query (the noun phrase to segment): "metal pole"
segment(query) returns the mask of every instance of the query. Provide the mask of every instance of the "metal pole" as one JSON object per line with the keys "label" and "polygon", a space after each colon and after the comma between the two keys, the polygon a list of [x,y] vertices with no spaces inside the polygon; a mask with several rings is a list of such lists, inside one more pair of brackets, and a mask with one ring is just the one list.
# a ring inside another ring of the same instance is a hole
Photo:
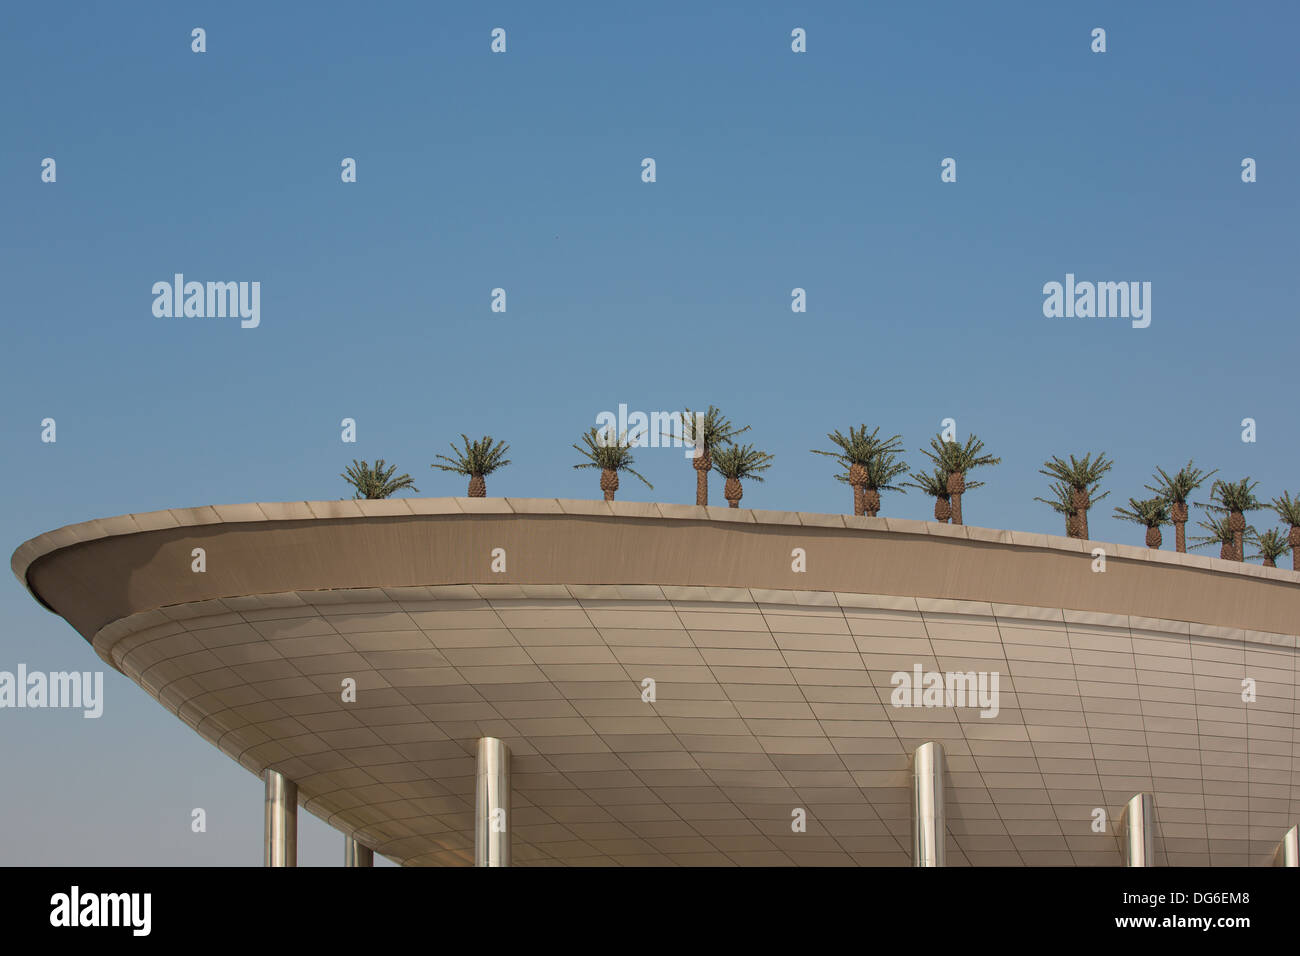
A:
{"label": "metal pole", "polygon": [[296,867],[297,852],[297,785],[277,771],[267,769],[264,774],[265,786],[264,812],[265,816],[264,865],[268,867]]}
{"label": "metal pole", "polygon": [[915,750],[913,766],[913,865],[917,867],[941,867],[945,865],[946,826],[944,808],[944,780],[945,754],[941,744],[930,740]]}
{"label": "metal pole", "polygon": [[1155,852],[1154,848],[1155,828],[1154,801],[1151,794],[1143,792],[1135,795],[1127,802],[1123,815],[1123,840],[1125,867],[1149,867],[1155,865]]}
{"label": "metal pole", "polygon": [[497,738],[485,737],[479,739],[477,754],[475,833],[475,866],[510,866],[510,807],[509,752],[504,742]]}
{"label": "metal pole", "polygon": [[1289,867],[1300,867],[1300,826],[1293,826],[1286,833],[1276,849],[1273,862],[1274,866]]}
{"label": "metal pole", "polygon": [[345,867],[374,867],[374,851],[349,836],[345,836]]}

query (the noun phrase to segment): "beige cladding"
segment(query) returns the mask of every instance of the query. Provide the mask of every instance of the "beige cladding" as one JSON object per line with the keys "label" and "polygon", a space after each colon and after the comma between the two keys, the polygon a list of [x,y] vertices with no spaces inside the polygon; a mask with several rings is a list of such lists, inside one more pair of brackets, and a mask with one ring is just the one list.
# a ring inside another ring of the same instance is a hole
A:
{"label": "beige cladding", "polygon": [[[87,639],[108,622],[151,608],[223,597],[299,590],[479,583],[649,584],[839,591],[984,601],[1104,612],[1296,634],[1300,617],[1300,577],[1295,572],[1137,547],[923,522],[839,516],[648,504],[522,499],[394,499],[226,506],[125,516],[54,531],[22,546],[14,554],[14,571],[42,602],[58,610]],[[496,575],[489,569],[493,548],[506,549],[508,573]],[[190,553],[197,546],[207,551],[207,572],[192,573]],[[807,573],[792,572],[792,549],[807,552]],[[1107,550],[1106,572],[1092,572],[1092,549]]]}
{"label": "beige cladding", "polygon": [[[922,741],[939,740],[947,753],[948,865],[1119,865],[1114,826],[1127,799],[1143,789],[1155,794],[1159,864],[1266,865],[1281,835],[1300,818],[1300,751],[1297,747],[1297,638],[1300,574],[1136,548],[917,522],[663,505],[539,500],[404,499],[399,501],[237,505],[106,519],[45,534],[14,553],[14,572],[93,643],[98,653],[252,773],[271,767],[296,780],[304,807],[382,854],[405,864],[462,865],[472,861],[475,740],[500,736],[512,751],[514,864],[907,864],[910,844],[909,756]],[[1000,673],[1000,712],[891,707],[892,673],[923,669]],[[490,573],[492,548],[507,549],[507,574]],[[357,702],[340,702],[342,678],[358,680]],[[207,550],[207,573],[190,571],[192,548]],[[806,550],[808,573],[790,571],[792,548]],[[1107,572],[1092,573],[1092,547],[1107,549]],[[807,811],[807,833],[791,832],[793,809]],[[643,678],[656,679],[656,702],[641,701]],[[1109,813],[1109,832],[1092,831],[1095,810]],[[1257,701],[1242,702],[1244,677],[1256,681]]]}

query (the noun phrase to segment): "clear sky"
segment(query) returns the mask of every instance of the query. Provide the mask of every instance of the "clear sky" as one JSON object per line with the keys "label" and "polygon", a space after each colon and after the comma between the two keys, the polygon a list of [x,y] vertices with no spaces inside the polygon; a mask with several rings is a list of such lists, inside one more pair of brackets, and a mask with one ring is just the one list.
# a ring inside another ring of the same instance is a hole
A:
{"label": "clear sky", "polygon": [[[1295,3],[1023,3],[254,3],[6,4],[0,12],[0,241],[6,298],[0,359],[1,537],[8,550],[44,531],[94,517],[212,503],[340,498],[349,492],[338,475],[354,457],[395,462],[427,496],[465,494],[463,480],[428,467],[459,432],[507,439],[514,464],[489,480],[489,495],[599,498],[598,472],[574,470],[573,444],[603,410],[722,406],[775,461],[765,484],[747,484],[745,506],[810,511],[850,511],[851,493],[819,455],[828,431],[862,423],[904,436],[910,462],[947,416],[1004,459],[964,501],[967,524],[1063,534],[1063,520],[1032,497],[1046,493],[1045,457],[1103,450],[1117,461],[1090,521],[1094,539],[1142,543],[1142,529],[1109,517],[1161,465],[1199,464],[1259,480],[1263,496],[1296,491],[1298,100]],[[261,784],[124,678],[108,670],[103,718],[65,711],[0,710],[0,862],[232,864],[260,862]],[[0,589],[0,669],[104,669],[87,644],[12,580]],[[261,322],[153,316],[151,286],[180,272],[190,280],[261,282]],[[1043,317],[1043,286],[1070,273],[1082,280],[1151,282],[1151,321]],[[620,499],[693,502],[694,474],[679,450],[643,449],[636,462],[655,490],[624,479]],[[301,862],[337,864],[342,838],[304,817]],[[885,493],[883,515],[929,518],[931,500]],[[190,833],[190,808],[207,809],[208,834]],[[342,418],[357,420],[357,444],[340,442]],[[1242,158],[1257,160],[1258,182],[1242,183]],[[939,181],[944,157],[957,160],[957,182]],[[793,28],[807,30],[807,53],[791,52]],[[340,181],[343,158],[356,159],[357,183]],[[489,51],[494,27],[506,29],[506,53]],[[45,417],[57,420],[57,443],[40,442]],[[206,29],[206,53],[191,52],[192,28]],[[1106,29],[1106,53],[1091,52],[1093,27]],[[791,312],[793,288],[806,289],[807,312]],[[41,182],[43,158],[56,160],[57,182]],[[507,312],[489,310],[496,287],[506,289]],[[1257,421],[1257,442],[1240,440],[1245,417]],[[657,182],[642,182],[643,158],[655,159]]]}

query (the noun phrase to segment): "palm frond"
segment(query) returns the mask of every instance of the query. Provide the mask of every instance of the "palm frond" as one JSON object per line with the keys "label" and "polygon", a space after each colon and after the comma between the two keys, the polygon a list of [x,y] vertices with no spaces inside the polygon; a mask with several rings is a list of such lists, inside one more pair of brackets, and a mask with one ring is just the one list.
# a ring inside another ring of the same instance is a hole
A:
{"label": "palm frond", "polygon": [[1114,462],[1106,458],[1105,453],[1099,453],[1095,460],[1089,452],[1081,460],[1071,455],[1068,463],[1058,456],[1053,456],[1039,469],[1040,473],[1060,481],[1073,490],[1090,492],[1097,487],[1101,477],[1112,468]]}
{"label": "palm frond", "polygon": [[1288,553],[1291,549],[1287,534],[1277,529],[1270,529],[1264,532],[1254,534],[1246,539],[1257,548],[1257,553],[1248,556],[1252,559],[1261,559],[1275,562],[1280,557]]}
{"label": "palm frond", "polygon": [[453,443],[449,443],[454,457],[439,454],[435,457],[449,464],[432,464],[431,467],[466,476],[486,476],[512,463],[504,457],[509,450],[509,445],[503,441],[499,441],[494,444],[491,436],[485,436],[481,439],[472,441],[462,432],[463,448],[459,448]]}
{"label": "palm frond", "polygon": [[1114,508],[1114,516],[1120,519],[1140,524],[1148,528],[1157,528],[1171,522],[1171,504],[1165,497],[1158,496],[1141,500],[1130,498],[1128,508],[1118,507]]}
{"label": "palm frond", "polygon": [[[906,494],[901,486],[892,483],[899,476],[907,473],[907,463],[900,459],[894,451],[880,451],[865,464],[866,478],[863,487],[870,490],[885,491],[897,491]],[[847,482],[847,473],[844,478]]]}
{"label": "palm frond", "polygon": [[341,477],[355,488],[354,499],[386,499],[396,492],[407,488],[418,493],[418,489],[413,484],[413,480],[407,473],[395,478],[396,465],[385,468],[385,461],[379,458],[373,466],[364,461],[354,460]]}
{"label": "palm frond", "polygon": [[1143,486],[1148,490],[1163,498],[1171,504],[1178,503],[1186,504],[1191,493],[1216,473],[1217,469],[1205,472],[1195,466],[1190,458],[1188,463],[1172,476],[1158,466],[1152,479],[1154,483]]}
{"label": "palm frond", "polygon": [[[983,452],[984,442],[972,433],[964,444],[953,440],[944,440],[941,433],[930,440],[930,449],[920,449],[936,466],[950,474],[957,472],[965,473],[975,468],[1000,464],[1002,459]],[[973,487],[968,483],[967,488]]]}
{"label": "palm frond", "polygon": [[[751,426],[737,427],[717,407],[710,404],[707,410],[701,414],[686,407],[678,415],[682,431],[681,439],[689,447],[695,447],[702,439],[703,447],[709,450],[728,444],[733,444],[735,436],[748,432]],[[661,437],[675,438],[670,434],[666,434]]]}
{"label": "palm frond", "polygon": [[827,434],[827,439],[838,447],[839,451],[809,450],[813,453],[833,458],[844,468],[856,465],[867,467],[876,455],[901,452],[901,435],[895,435],[888,438],[879,438],[879,426],[868,433],[866,424],[855,427],[851,426],[847,437],[837,430]]}
{"label": "palm frond", "polygon": [[1300,526],[1300,497],[1292,499],[1288,492],[1284,491],[1282,495],[1271,502],[1270,507],[1278,514],[1282,521],[1293,527]]}
{"label": "palm frond", "polygon": [[[1206,520],[1198,521],[1197,525],[1206,530],[1209,534],[1191,539],[1193,543],[1191,547],[1202,547],[1214,544],[1235,544],[1235,534],[1229,526],[1229,517],[1226,513],[1218,517],[1208,516]],[[1255,529],[1248,525],[1244,532],[1244,538],[1249,539],[1256,534]]]}
{"label": "palm frond", "polygon": [[947,488],[948,473],[939,467],[932,472],[913,472],[908,476],[913,480],[902,483],[902,486],[914,488],[929,496],[937,498],[948,499],[949,495]]}
{"label": "palm frond", "polygon": [[603,471],[626,472],[641,480],[647,487],[654,489],[651,483],[631,467],[634,460],[626,431],[616,436],[612,428],[601,430],[593,427],[581,437],[582,446],[575,444],[571,446],[589,460],[574,465],[574,469],[589,468],[597,468]]}
{"label": "palm frond", "polygon": [[1248,476],[1238,481],[1232,482],[1220,479],[1213,482],[1209,503],[1196,503],[1211,512],[1218,514],[1259,510],[1268,506],[1258,500],[1253,491],[1260,482],[1252,482]]}
{"label": "palm frond", "polygon": [[1035,496],[1034,500],[1047,504],[1058,513],[1070,516],[1074,515],[1075,509],[1071,501],[1071,488],[1063,482],[1055,481],[1049,484],[1054,497],[1049,499]]}
{"label": "palm frond", "polygon": [[760,473],[770,468],[774,456],[756,449],[751,445],[740,445],[732,444],[713,453],[713,468],[718,474],[727,479],[760,481],[764,480]]}

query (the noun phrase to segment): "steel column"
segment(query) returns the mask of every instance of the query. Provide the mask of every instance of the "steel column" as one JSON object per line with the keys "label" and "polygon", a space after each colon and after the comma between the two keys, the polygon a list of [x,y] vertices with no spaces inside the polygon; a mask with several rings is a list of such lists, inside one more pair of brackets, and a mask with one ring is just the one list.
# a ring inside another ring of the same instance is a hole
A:
{"label": "steel column", "polygon": [[1125,867],[1149,867],[1155,865],[1155,810],[1153,796],[1144,792],[1135,795],[1127,802],[1122,818],[1122,833]]}
{"label": "steel column", "polygon": [[912,776],[913,790],[912,813],[913,831],[913,867],[941,867],[945,865],[946,826],[944,808],[944,783],[945,755],[941,743],[930,741],[918,747],[914,754]]}
{"label": "steel column", "polygon": [[365,846],[350,836],[345,836],[345,867],[374,867],[374,854],[373,850]]}
{"label": "steel column", "polygon": [[1293,826],[1284,835],[1275,852],[1273,862],[1274,866],[1289,867],[1300,867],[1300,826]]}
{"label": "steel column", "polygon": [[475,866],[510,866],[510,807],[509,752],[504,742],[497,738],[485,737],[479,739],[477,754],[475,833]]}
{"label": "steel column", "polygon": [[267,769],[264,774],[265,788],[264,811],[264,865],[270,867],[296,867],[297,855],[297,785],[278,771]]}

